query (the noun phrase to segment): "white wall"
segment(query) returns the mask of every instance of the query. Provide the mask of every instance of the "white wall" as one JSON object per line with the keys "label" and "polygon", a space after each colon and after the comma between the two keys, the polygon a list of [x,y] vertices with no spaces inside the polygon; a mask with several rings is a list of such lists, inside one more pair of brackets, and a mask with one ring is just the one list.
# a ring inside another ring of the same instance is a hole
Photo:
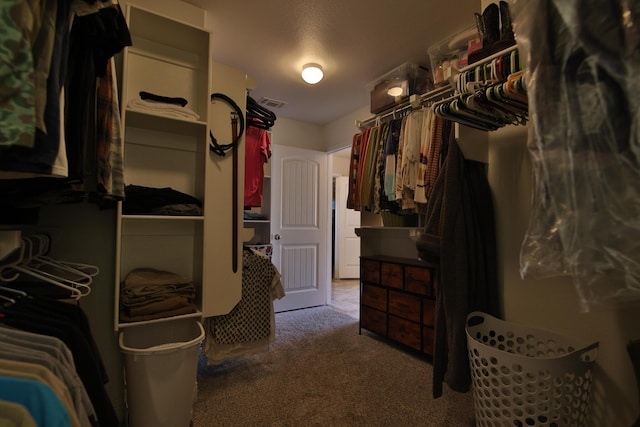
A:
{"label": "white wall", "polygon": [[521,279],[519,271],[520,247],[526,232],[530,215],[532,176],[531,162],[526,147],[526,129],[522,127],[510,127],[489,134],[489,179],[495,201],[500,285],[502,289],[502,306],[505,319],[583,339],[589,342],[599,341],[600,345],[597,356],[592,393],[593,426],[629,426],[638,415],[638,395],[633,369],[626,350],[628,340],[640,337],[640,315],[637,309],[603,310],[587,313],[581,312],[576,291],[571,279],[567,277],[559,277],[543,279]]}
{"label": "white wall", "polygon": [[[332,168],[333,176],[349,176],[349,167],[350,161],[349,157],[346,157],[333,155],[331,156],[333,161],[332,164]],[[350,148],[348,151],[350,152]]]}
{"label": "white wall", "polygon": [[367,105],[334,121],[324,126],[324,138],[327,152],[332,152],[347,147],[351,147],[352,143],[352,137],[358,130],[355,124],[356,120],[363,120],[371,117],[370,109],[369,105]]}
{"label": "white wall", "polygon": [[297,147],[310,150],[321,151],[326,151],[323,131],[322,126],[281,117],[278,117],[272,129],[271,143],[276,144]]}

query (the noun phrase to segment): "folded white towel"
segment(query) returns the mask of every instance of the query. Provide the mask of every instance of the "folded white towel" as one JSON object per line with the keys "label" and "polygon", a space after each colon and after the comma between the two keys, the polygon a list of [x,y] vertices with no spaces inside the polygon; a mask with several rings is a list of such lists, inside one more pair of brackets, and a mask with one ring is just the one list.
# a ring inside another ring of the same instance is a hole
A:
{"label": "folded white towel", "polygon": [[169,116],[174,117],[188,119],[199,120],[200,116],[188,107],[183,107],[178,105],[153,101],[144,100],[139,97],[129,100],[128,107],[146,111],[158,113]]}

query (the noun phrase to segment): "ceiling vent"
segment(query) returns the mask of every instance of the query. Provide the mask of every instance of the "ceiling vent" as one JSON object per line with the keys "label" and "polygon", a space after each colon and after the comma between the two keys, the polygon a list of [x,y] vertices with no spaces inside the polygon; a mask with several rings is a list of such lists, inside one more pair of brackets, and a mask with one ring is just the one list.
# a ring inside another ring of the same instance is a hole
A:
{"label": "ceiling vent", "polygon": [[262,97],[258,102],[259,104],[264,106],[268,108],[282,108],[285,104],[286,106],[286,102],[280,101],[273,99]]}

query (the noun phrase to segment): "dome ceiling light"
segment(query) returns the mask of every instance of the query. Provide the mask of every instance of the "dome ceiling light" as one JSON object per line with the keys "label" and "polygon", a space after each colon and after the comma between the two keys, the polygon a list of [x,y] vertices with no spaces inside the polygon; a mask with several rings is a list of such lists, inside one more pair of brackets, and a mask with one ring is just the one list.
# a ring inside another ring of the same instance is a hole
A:
{"label": "dome ceiling light", "polygon": [[310,63],[303,66],[302,74],[302,79],[306,82],[310,84],[315,84],[321,81],[323,77],[323,72],[322,67],[318,64]]}

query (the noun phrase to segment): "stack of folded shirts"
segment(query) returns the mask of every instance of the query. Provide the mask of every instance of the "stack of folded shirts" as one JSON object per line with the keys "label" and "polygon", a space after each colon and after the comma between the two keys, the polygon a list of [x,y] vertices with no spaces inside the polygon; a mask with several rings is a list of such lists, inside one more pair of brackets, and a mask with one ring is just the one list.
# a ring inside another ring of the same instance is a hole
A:
{"label": "stack of folded shirts", "polygon": [[190,279],[170,272],[149,268],[138,268],[131,271],[125,278],[121,286],[120,307],[120,321],[125,322],[133,322],[168,317],[196,312],[197,308],[194,303],[196,292],[195,286]]}

